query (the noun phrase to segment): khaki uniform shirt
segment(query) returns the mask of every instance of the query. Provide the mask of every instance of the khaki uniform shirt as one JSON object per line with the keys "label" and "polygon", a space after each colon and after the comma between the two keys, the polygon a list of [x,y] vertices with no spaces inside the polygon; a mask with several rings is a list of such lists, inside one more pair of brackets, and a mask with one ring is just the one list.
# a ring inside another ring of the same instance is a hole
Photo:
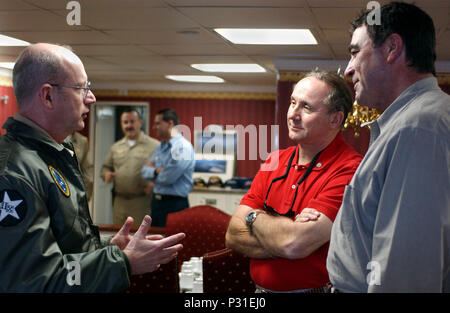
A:
{"label": "khaki uniform shirt", "polygon": [[83,178],[85,185],[88,201],[91,198],[93,189],[93,164],[89,155],[89,146],[88,139],[84,136],[77,132],[74,132],[71,136],[70,141],[72,142],[82,173]]}
{"label": "khaki uniform shirt", "polygon": [[130,147],[128,141],[125,137],[113,144],[107,157],[106,158],[101,170],[101,175],[103,179],[106,171],[110,171],[115,172],[116,175],[114,179],[114,189],[116,196],[120,196],[129,198],[141,196],[145,195],[142,185],[147,183],[141,176],[141,169],[143,166],[152,155],[159,143],[160,142],[146,135],[141,132],[135,144]]}

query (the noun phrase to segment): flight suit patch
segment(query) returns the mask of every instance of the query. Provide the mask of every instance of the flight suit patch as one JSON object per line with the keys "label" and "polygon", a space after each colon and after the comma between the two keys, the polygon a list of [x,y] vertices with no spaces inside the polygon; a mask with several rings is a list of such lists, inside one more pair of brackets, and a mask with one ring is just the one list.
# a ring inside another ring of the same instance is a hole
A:
{"label": "flight suit patch", "polygon": [[0,190],[0,226],[6,227],[18,225],[25,218],[27,210],[25,199],[15,190]]}
{"label": "flight suit patch", "polygon": [[55,169],[54,167],[50,166],[48,166],[50,172],[53,179],[60,190],[66,197],[69,197],[70,195],[70,190],[68,185],[60,172]]}

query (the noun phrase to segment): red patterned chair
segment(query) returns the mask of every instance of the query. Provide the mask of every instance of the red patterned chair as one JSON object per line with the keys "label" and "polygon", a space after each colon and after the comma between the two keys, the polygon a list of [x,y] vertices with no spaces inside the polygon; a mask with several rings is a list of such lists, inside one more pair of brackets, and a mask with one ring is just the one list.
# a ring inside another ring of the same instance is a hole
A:
{"label": "red patterned chair", "polygon": [[184,247],[178,254],[178,265],[180,270],[183,262],[188,260],[192,257],[200,257],[209,252],[219,250],[225,248],[225,235],[231,216],[211,206],[205,205],[188,208],[179,212],[168,214],[167,219],[165,236],[169,236],[179,232],[184,232],[186,236],[182,243]]}
{"label": "red patterned chair", "polygon": [[242,255],[230,249],[227,248],[207,253],[203,257],[203,293],[255,293],[255,285],[250,277],[249,270],[249,258]]}

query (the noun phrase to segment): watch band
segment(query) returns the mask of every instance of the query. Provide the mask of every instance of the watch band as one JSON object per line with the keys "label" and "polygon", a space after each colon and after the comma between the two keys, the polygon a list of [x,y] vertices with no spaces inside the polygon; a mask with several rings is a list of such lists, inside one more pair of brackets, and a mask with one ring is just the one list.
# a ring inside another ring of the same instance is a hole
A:
{"label": "watch band", "polygon": [[246,224],[250,231],[251,232],[253,232],[253,224],[255,221],[257,216],[262,213],[265,213],[265,211],[261,210],[252,210],[246,217]]}

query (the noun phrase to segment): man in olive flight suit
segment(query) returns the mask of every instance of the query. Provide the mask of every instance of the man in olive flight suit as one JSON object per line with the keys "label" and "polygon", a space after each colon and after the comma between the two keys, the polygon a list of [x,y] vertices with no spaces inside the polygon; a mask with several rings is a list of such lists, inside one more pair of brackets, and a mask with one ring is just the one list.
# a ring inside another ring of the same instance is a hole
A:
{"label": "man in olive flight suit", "polygon": [[163,264],[171,261],[182,248],[180,241],[186,236],[182,233],[164,238],[160,236],[145,236],[151,224],[151,218],[147,215],[133,237],[128,234],[134,219],[128,218],[119,232],[109,240],[100,238],[98,228],[93,224],[89,214],[87,200],[81,172],[71,144],[64,139],[70,134],[84,128],[84,121],[89,111],[89,106],[95,102],[95,95],[89,90],[90,85],[82,62],[69,48],[50,44],[38,43],[25,48],[17,60],[13,72],[13,87],[18,103],[18,113],[4,124],[7,133],[0,138],[0,292],[119,292],[129,287],[130,274],[140,274],[153,271]]}
{"label": "man in olive flight suit", "polygon": [[159,145],[159,141],[148,136],[141,131],[142,124],[142,120],[137,112],[132,109],[127,109],[121,115],[121,128],[125,135],[124,137],[112,145],[102,167],[100,174],[103,179],[106,183],[114,182],[113,221],[114,224],[123,224],[129,215],[135,219],[135,223],[139,223],[145,215],[150,214],[151,210],[151,195],[153,187],[153,182],[145,181],[141,176],[141,168],[153,154],[155,150]]}

